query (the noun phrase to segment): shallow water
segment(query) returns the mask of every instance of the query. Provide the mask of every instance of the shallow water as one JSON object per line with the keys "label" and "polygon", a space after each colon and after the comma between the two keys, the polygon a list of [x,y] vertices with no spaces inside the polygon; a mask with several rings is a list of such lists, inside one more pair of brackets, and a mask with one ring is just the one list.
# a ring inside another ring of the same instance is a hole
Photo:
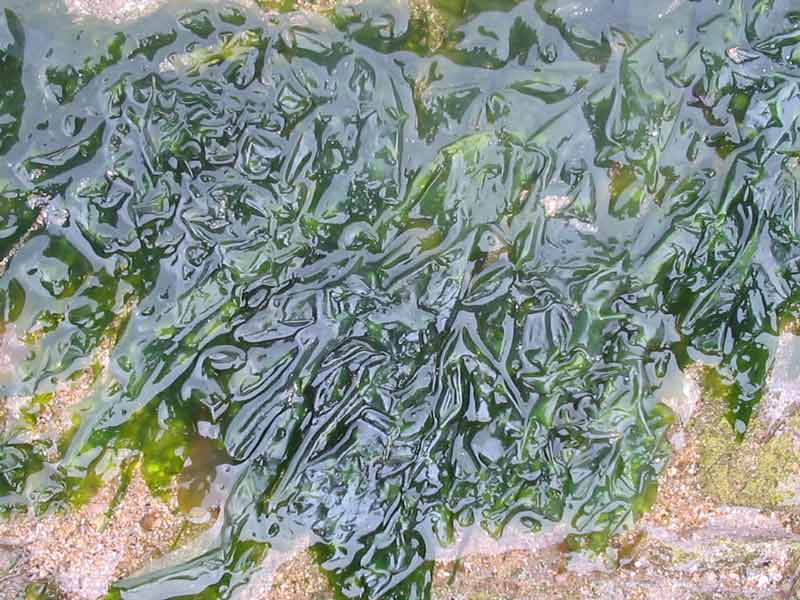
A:
{"label": "shallow water", "polygon": [[183,508],[199,506],[207,493],[224,501],[224,527],[214,547],[194,561],[117,585],[121,598],[230,597],[269,551],[308,536],[337,593],[346,598],[428,598],[435,548],[451,544],[458,529],[477,523],[496,537],[510,524],[534,531],[560,523],[573,547],[598,547],[652,502],[672,414],[655,399],[666,376],[697,362],[709,365],[709,381],[729,398],[731,435],[743,435],[772,363],[779,325],[797,314],[800,15],[791,2],[435,2],[426,16],[404,4],[369,1],[312,15],[280,2],[280,12],[178,3],[127,27],[71,22],[57,3],[43,8],[12,0],[0,18],[0,251],[9,258],[0,282],[0,318],[27,348],[0,377],[0,395],[44,400],[61,384],[91,366],[100,340],[115,335],[109,376],[99,377],[56,461],[23,434],[31,419],[7,425],[0,449],[0,498],[5,511],[56,506],[85,498],[104,475],[138,461],[151,488],[167,494],[176,480]]}

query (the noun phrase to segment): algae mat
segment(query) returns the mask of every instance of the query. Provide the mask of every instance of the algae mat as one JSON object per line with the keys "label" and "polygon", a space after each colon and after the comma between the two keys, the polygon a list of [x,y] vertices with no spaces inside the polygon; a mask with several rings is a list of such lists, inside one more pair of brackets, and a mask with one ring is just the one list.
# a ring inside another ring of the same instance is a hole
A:
{"label": "algae mat", "polygon": [[[0,13],[0,317],[2,328],[0,390],[7,406],[0,448],[0,501],[3,511],[44,510],[86,501],[112,472],[139,470],[154,493],[178,495],[185,510],[201,504],[211,485],[224,500],[223,527],[209,550],[186,563],[118,583],[111,595],[122,598],[235,597],[267,553],[307,538],[339,597],[428,599],[437,548],[450,545],[464,528],[479,526],[497,537],[509,526],[531,530],[564,526],[571,547],[599,548],[653,501],[671,413],[656,398],[664,379],[696,362],[709,365],[714,392],[726,398],[731,436],[743,435],[773,360],[780,323],[798,314],[800,12],[789,1],[595,2],[438,0],[426,8],[372,0],[300,11],[291,2],[265,3],[262,8],[174,3],[131,25],[71,24],[61,4],[12,1]],[[89,372],[96,377],[54,445],[33,430],[59,388]],[[111,340],[108,374],[96,368],[96,351]]]}

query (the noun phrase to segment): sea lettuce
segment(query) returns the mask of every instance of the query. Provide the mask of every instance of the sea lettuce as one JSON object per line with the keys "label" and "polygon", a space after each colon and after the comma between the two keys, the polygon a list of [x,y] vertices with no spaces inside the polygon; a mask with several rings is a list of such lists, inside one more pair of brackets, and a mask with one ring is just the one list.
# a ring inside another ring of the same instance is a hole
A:
{"label": "sea lettuce", "polygon": [[[0,79],[24,90],[26,118],[19,122],[20,99],[0,104],[0,122],[22,123],[3,142],[11,160],[0,168],[7,264],[0,280],[0,318],[27,342],[27,355],[0,383],[5,398],[46,395],[94,364],[97,346],[112,335],[111,363],[82,404],[57,460],[20,437],[24,422],[6,428],[0,447],[0,491],[5,511],[85,498],[98,478],[134,455],[151,489],[167,495],[201,439],[230,474],[221,532],[213,547],[188,563],[118,583],[115,594],[121,598],[230,597],[271,549],[306,535],[340,598],[428,598],[436,548],[454,543],[461,530],[477,524],[496,537],[509,525],[535,531],[561,523],[575,547],[598,547],[649,506],[668,448],[664,434],[673,417],[657,396],[664,379],[696,362],[706,364],[730,402],[731,435],[743,435],[771,365],[780,324],[798,311],[798,69],[800,16],[789,2],[655,2],[539,2],[435,3],[423,21],[411,6],[369,2],[312,13],[282,3],[264,12],[209,7],[176,13],[174,6],[119,32],[98,26],[87,35],[48,36],[48,16],[24,7],[5,13],[17,49],[29,38],[24,65],[0,61]],[[434,47],[420,27],[442,26]]]}

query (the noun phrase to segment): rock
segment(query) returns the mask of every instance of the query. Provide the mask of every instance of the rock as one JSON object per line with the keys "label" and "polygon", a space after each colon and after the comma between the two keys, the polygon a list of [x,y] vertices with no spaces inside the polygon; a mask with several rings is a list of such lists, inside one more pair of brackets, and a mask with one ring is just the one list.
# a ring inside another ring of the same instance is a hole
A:
{"label": "rock", "polygon": [[800,409],[800,371],[797,367],[800,362],[800,337],[791,333],[784,333],[779,337],[775,361],[769,379],[766,393],[757,410],[757,416],[763,421],[768,436],[774,434],[790,418]]}

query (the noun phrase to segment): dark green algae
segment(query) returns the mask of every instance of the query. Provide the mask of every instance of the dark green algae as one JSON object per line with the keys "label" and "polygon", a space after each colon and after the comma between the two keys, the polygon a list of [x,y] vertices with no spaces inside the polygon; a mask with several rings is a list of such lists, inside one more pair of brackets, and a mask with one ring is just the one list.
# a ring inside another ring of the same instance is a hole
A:
{"label": "dark green algae", "polygon": [[[114,338],[108,377],[99,377],[56,461],[17,425],[6,429],[0,448],[0,501],[5,512],[61,506],[90,496],[105,472],[140,468],[152,490],[167,495],[199,456],[209,457],[208,473],[223,471],[224,525],[212,549],[183,565],[118,583],[111,596],[129,599],[230,597],[267,553],[307,535],[337,594],[345,598],[428,598],[435,550],[475,523],[498,537],[507,525],[535,530],[561,522],[573,547],[599,547],[652,501],[671,415],[656,399],[663,379],[693,363],[706,363],[729,406],[730,435],[743,434],[772,362],[780,323],[798,315],[800,13],[791,2],[433,2],[426,16],[400,3],[366,2],[308,14],[283,1],[252,11],[235,6],[174,4],[132,25],[72,24],[60,5],[12,0],[0,12],[0,249],[10,259],[0,281],[0,320],[27,343],[27,356],[0,380],[0,394],[47,402],[58,386],[93,367],[101,340]],[[442,27],[434,49],[425,27]]]}

